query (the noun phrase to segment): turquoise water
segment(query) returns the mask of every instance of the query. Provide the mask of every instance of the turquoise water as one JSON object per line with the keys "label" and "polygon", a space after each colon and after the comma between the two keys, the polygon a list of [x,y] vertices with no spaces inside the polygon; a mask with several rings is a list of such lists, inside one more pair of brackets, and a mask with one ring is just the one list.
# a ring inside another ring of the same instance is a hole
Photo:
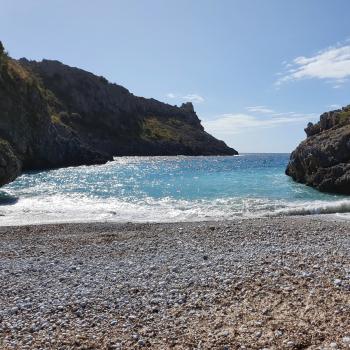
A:
{"label": "turquoise water", "polygon": [[121,157],[104,165],[75,167],[25,174],[12,183],[2,188],[0,212],[0,224],[4,225],[15,224],[86,221],[111,221],[160,222],[229,219],[238,217],[345,212],[350,211],[350,200],[345,197],[321,193],[311,188],[294,182],[283,173],[289,159],[289,154],[244,154],[236,157]]}

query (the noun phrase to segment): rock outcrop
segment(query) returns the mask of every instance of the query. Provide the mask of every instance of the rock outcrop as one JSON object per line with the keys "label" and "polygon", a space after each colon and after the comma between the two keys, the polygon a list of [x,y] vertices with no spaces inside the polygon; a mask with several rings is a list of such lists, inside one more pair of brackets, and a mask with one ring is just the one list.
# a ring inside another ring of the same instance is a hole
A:
{"label": "rock outcrop", "polygon": [[195,112],[191,103],[185,103],[181,107],[173,106],[154,100],[135,96],[122,86],[110,83],[104,78],[77,68],[73,68],[56,61],[45,60],[38,62],[22,59],[18,61],[9,58],[0,44],[0,185],[10,182],[24,170],[42,169],[85,164],[97,164],[112,160],[113,156],[132,155],[237,155],[235,150],[205,132]]}
{"label": "rock outcrop", "polygon": [[350,106],[340,109],[322,114],[319,122],[315,124],[309,123],[305,131],[308,137],[292,152],[288,166],[285,173],[297,181],[314,187],[321,191],[337,193],[350,195]]}

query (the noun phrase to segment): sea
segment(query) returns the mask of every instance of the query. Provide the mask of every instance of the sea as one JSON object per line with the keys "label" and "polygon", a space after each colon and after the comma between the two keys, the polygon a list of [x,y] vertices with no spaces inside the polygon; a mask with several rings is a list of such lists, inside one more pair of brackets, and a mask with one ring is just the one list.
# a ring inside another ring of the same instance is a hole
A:
{"label": "sea", "polygon": [[25,173],[13,182],[1,188],[0,197],[0,225],[17,225],[72,222],[172,222],[201,221],[291,215],[333,214],[345,219],[350,219],[350,198],[345,196],[322,193],[310,187],[295,182],[284,173],[290,154],[242,154],[238,156],[200,157],[177,156],[173,157],[119,157],[103,165],[73,167]]}

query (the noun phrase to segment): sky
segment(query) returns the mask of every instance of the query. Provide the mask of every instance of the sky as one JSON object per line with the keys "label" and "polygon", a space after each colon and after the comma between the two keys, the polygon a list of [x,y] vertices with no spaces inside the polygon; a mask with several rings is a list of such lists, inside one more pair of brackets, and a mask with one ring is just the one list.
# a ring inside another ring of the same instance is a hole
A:
{"label": "sky", "polygon": [[305,136],[304,128],[309,121],[316,122],[321,113],[350,104],[350,28],[349,23],[350,1],[346,0],[175,0],[1,0],[0,23],[0,39],[13,58],[25,57],[36,60],[53,59],[105,76],[108,80],[124,86],[136,95],[154,98],[173,105],[180,105],[186,101],[192,101],[196,111],[206,130],[241,152],[291,152]]}

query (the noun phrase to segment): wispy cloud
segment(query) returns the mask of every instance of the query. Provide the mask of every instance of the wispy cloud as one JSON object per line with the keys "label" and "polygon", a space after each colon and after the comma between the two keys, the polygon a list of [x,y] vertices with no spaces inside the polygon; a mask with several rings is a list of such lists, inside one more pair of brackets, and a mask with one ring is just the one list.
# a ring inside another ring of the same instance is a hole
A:
{"label": "wispy cloud", "polygon": [[177,99],[182,100],[188,102],[198,103],[202,103],[206,100],[201,95],[194,93],[184,95],[180,94],[176,94],[171,92],[166,94],[166,97],[172,99]]}
{"label": "wispy cloud", "polygon": [[280,85],[286,82],[304,79],[320,79],[327,80],[333,83],[333,88],[339,88],[347,81],[350,76],[350,45],[339,46],[331,47],[317,53],[316,55],[308,57],[303,56],[297,57],[290,63],[285,63],[286,72],[282,74],[282,77],[277,80],[276,85]]}
{"label": "wispy cloud", "polygon": [[261,117],[243,113],[227,114],[223,114],[212,120],[203,121],[204,126],[208,132],[218,135],[230,135],[244,133],[249,129],[268,128],[274,128],[283,125],[300,123],[304,124],[308,121],[316,119],[317,115],[315,114],[306,114],[290,112],[285,113],[276,113],[268,117],[261,118]]}
{"label": "wispy cloud", "polygon": [[333,110],[340,109],[341,107],[341,105],[337,104],[333,104],[326,106],[326,107]]}
{"label": "wispy cloud", "polygon": [[196,103],[201,103],[205,101],[205,99],[201,96],[197,94],[188,94],[182,97],[182,99],[186,101],[190,101]]}
{"label": "wispy cloud", "polygon": [[265,117],[270,117],[276,120],[276,118],[284,117],[288,117],[301,118],[304,120],[306,118],[312,118],[316,115],[314,114],[310,114],[291,112],[293,111],[285,112],[277,112],[273,109],[269,107],[265,106],[254,106],[250,107],[246,107],[245,109],[254,115],[262,115]]}
{"label": "wispy cloud", "polygon": [[267,114],[274,113],[274,110],[271,109],[265,106],[252,106],[250,107],[246,107],[246,110],[250,111],[248,112],[258,113]]}

